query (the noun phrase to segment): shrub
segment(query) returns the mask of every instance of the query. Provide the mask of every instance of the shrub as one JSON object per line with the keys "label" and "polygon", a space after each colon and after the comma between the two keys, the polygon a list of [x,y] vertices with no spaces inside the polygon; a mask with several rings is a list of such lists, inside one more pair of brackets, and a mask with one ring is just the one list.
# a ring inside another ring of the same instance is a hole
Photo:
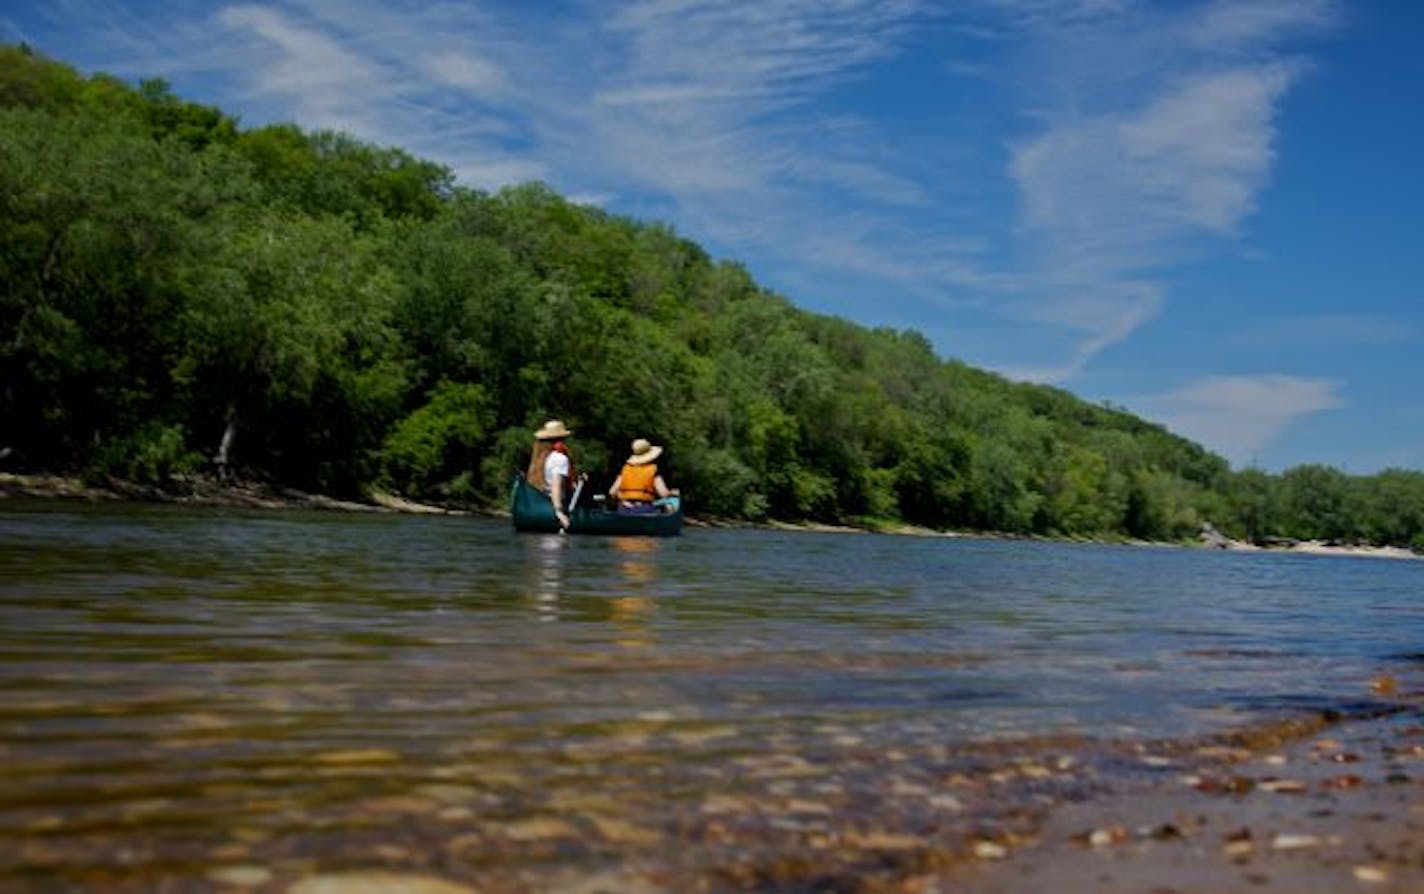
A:
{"label": "shrub", "polygon": [[[384,482],[404,493],[416,495],[436,490],[444,482],[463,492],[474,490],[467,476],[478,459],[480,447],[493,423],[494,412],[485,390],[477,384],[464,384],[442,381],[432,392],[427,403],[399,422],[385,439],[381,453],[381,459]],[[461,475],[466,475],[464,483],[454,484]]]}
{"label": "shrub", "polygon": [[180,426],[153,422],[145,425],[134,433],[105,441],[97,451],[84,477],[92,481],[113,478],[144,484],[164,484],[170,482],[174,476],[191,473],[198,468],[202,461],[201,455],[186,448],[184,429]]}

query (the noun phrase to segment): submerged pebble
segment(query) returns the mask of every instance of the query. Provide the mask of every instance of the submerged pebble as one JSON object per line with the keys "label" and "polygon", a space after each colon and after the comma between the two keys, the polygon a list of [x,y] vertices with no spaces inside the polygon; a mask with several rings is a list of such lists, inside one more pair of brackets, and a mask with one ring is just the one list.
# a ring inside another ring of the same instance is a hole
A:
{"label": "submerged pebble", "polygon": [[1252,831],[1248,828],[1244,827],[1232,831],[1223,836],[1222,850],[1228,857],[1237,858],[1247,856],[1254,852],[1255,844]]}
{"label": "submerged pebble", "polygon": [[1124,842],[1130,839],[1130,833],[1126,828],[1120,825],[1095,829],[1086,834],[1085,841],[1093,847],[1104,847]]}
{"label": "submerged pebble", "polygon": [[1272,839],[1271,846],[1273,850],[1287,851],[1294,850],[1312,849],[1321,846],[1324,842],[1319,836],[1308,834],[1279,833]]}
{"label": "submerged pebble", "polygon": [[514,841],[531,842],[563,837],[577,837],[577,831],[563,819],[534,817],[505,824],[502,828],[503,835]]}
{"label": "submerged pebble", "polygon": [[1346,774],[1326,779],[1321,783],[1324,787],[1334,789],[1344,789],[1357,787],[1363,784],[1364,780],[1360,776],[1353,774]]}
{"label": "submerged pebble", "polygon": [[265,867],[253,865],[236,865],[210,869],[205,874],[208,879],[217,883],[235,886],[253,886],[265,884],[272,880],[273,875],[271,871]]}
{"label": "submerged pebble", "polygon": [[868,833],[860,834],[852,833],[845,836],[845,843],[855,848],[864,850],[895,851],[917,850],[925,847],[925,841],[918,837],[893,833],[874,831]]}
{"label": "submerged pebble", "polygon": [[1390,877],[1388,873],[1374,866],[1362,865],[1353,867],[1353,875],[1355,879],[1361,882],[1374,884],[1385,883],[1389,881]]}
{"label": "submerged pebble", "polygon": [[351,766],[396,763],[400,760],[400,755],[392,750],[377,748],[366,748],[329,751],[317,754],[311,758],[314,763],[329,766]]}
{"label": "submerged pebble", "polygon": [[977,858],[985,860],[1002,860],[1008,856],[1008,850],[1002,845],[992,841],[980,840],[973,844],[972,851]]}
{"label": "submerged pebble", "polygon": [[288,894],[474,894],[473,889],[443,879],[427,876],[388,872],[344,872],[310,876],[299,881],[288,889]]}

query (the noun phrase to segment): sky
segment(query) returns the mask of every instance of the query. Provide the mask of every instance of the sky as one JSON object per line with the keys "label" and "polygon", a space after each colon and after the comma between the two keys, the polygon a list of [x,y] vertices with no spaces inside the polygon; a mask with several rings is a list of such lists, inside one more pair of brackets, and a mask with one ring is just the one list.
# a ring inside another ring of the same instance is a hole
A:
{"label": "sky", "polygon": [[249,128],[280,121],[339,131],[449,166],[462,184],[484,190],[539,179],[572,200],[666,224],[804,309],[926,334],[940,355],[1124,408],[1204,444],[1243,469],[1326,463],[1359,475],[1397,466],[1424,470],[1424,252],[1424,4],[1408,0],[828,0],[469,0],[419,4],[408,0],[9,0],[0,11],[0,41],[25,43],[84,72],[167,80],[179,97],[218,106]]}

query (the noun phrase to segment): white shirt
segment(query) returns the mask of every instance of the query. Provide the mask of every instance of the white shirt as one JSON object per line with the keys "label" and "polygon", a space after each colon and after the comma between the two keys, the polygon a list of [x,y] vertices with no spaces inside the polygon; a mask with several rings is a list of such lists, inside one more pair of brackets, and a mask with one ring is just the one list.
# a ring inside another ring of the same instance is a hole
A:
{"label": "white shirt", "polygon": [[543,471],[546,485],[545,492],[551,492],[553,482],[559,478],[568,476],[570,472],[570,461],[567,455],[554,451],[549,454],[544,463]]}

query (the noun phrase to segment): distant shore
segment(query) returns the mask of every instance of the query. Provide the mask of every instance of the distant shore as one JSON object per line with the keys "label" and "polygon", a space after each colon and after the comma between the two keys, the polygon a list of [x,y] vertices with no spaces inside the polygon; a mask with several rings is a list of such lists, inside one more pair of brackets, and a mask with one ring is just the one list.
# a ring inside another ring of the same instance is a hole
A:
{"label": "distant shore", "polygon": [[1231,551],[1307,554],[1312,555],[1404,559],[1424,559],[1424,555],[1404,547],[1343,544],[1317,540],[1297,540],[1277,537],[1261,544],[1227,538],[1209,528],[1194,542],[1175,542],[1167,543],[1127,539],[1117,540],[1008,534],[978,531],[941,531],[904,523],[875,526],[834,525],[821,523],[797,523],[775,521],[754,525],[771,529],[831,533],[880,533],[905,536],[1031,540],[1043,540],[1055,542],[1084,542],[1141,546],[1176,546]]}
{"label": "distant shore", "polygon": [[18,497],[96,502],[148,502],[200,506],[270,510],[289,509],[307,509],[355,512],[462,515],[478,514],[476,510],[463,507],[446,507],[414,502],[397,496],[378,492],[368,493],[366,502],[343,499],[258,483],[225,483],[203,476],[185,479],[166,489],[112,480],[104,485],[90,484],[76,478],[54,475],[27,475],[0,473],[0,499]]}
{"label": "distant shore", "polygon": [[1363,545],[1311,539],[1298,539],[1274,537],[1255,542],[1232,539],[1221,534],[1209,525],[1205,525],[1199,537],[1200,543],[1205,547],[1230,551],[1267,552],[1285,552],[1317,555],[1399,559],[1417,559],[1424,558],[1421,554],[1405,547]]}
{"label": "distant shore", "polygon": [[1283,546],[1263,546],[1237,541],[1228,549],[1241,551],[1286,552],[1320,555],[1345,556],[1398,559],[1420,559],[1424,556],[1408,548],[1387,546],[1341,545],[1319,540],[1305,540]]}
{"label": "distant shore", "polygon": [[[113,501],[149,502],[199,506],[273,510],[296,509],[435,515],[502,517],[508,513],[476,506],[447,506],[424,503],[374,490],[362,501],[343,499],[255,482],[222,483],[207,475],[185,478],[166,489],[114,480],[101,485],[86,483],[78,478],[48,474],[20,474],[0,472],[0,500],[15,497],[80,500],[92,502]],[[767,521],[761,523],[691,516],[686,521],[692,527],[756,528],[821,533],[877,533],[893,535],[949,538],[1038,539],[1067,542],[1098,542],[1150,546],[1197,546],[1228,551],[1259,552],[1397,559],[1424,559],[1424,555],[1404,547],[1343,544],[1317,540],[1271,539],[1260,544],[1228,538],[1207,526],[1196,543],[1165,544],[1145,541],[1091,541],[1080,538],[1029,537],[985,531],[941,531],[905,523],[877,525],[836,525],[814,522]]]}

